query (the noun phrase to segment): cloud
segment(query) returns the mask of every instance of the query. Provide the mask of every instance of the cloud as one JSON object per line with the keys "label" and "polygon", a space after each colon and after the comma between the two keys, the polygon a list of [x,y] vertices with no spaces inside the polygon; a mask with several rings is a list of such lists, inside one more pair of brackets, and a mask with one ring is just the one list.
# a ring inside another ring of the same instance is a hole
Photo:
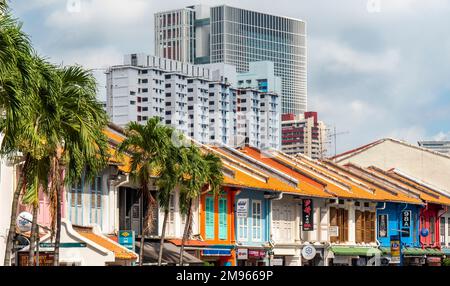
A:
{"label": "cloud", "polygon": [[433,136],[432,135],[432,140],[441,141],[450,140],[450,131],[446,132],[441,131],[438,133]]}

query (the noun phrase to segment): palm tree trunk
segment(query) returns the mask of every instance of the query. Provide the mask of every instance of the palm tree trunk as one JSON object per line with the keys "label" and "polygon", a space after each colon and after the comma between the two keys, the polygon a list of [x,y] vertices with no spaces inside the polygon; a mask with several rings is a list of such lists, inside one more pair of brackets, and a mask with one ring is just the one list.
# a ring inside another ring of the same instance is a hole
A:
{"label": "palm tree trunk", "polygon": [[166,227],[168,219],[169,214],[169,210],[170,209],[166,208],[164,213],[164,217],[161,236],[160,242],[160,246],[158,258],[158,266],[161,266],[162,262],[162,257],[164,246],[165,235],[166,231]]}
{"label": "palm tree trunk", "polygon": [[189,199],[189,207],[187,215],[185,227],[182,240],[180,251],[180,256],[179,265],[182,266],[183,266],[183,261],[184,247],[187,240],[189,236],[192,222],[192,199]]}
{"label": "palm tree trunk", "polygon": [[60,167],[58,159],[56,164],[57,166],[55,171],[57,172],[56,177],[57,175],[56,186],[56,226],[55,245],[54,262],[54,266],[59,266],[59,253],[60,249],[61,227],[61,215],[62,217],[61,208],[61,184],[63,184],[62,179]]}
{"label": "palm tree trunk", "polygon": [[[143,205],[144,199],[144,192],[142,192],[141,195],[141,199],[142,205],[141,203],[142,211],[142,227],[140,244],[139,255],[139,266],[142,266],[143,263],[144,253],[145,233],[146,231],[146,224],[145,220],[147,216],[147,213],[145,212],[144,211],[144,203]],[[148,208],[147,211],[148,212]]]}
{"label": "palm tree trunk", "polygon": [[35,247],[38,233],[37,219],[38,207],[36,204],[33,204],[33,208],[32,215],[33,215],[31,231],[30,245],[29,252],[29,261],[28,265],[30,266],[34,266]]}
{"label": "palm tree trunk", "polygon": [[24,184],[26,170],[29,163],[30,158],[30,154],[27,154],[23,165],[21,171],[21,178],[19,178],[18,184],[15,191],[13,196],[10,219],[10,224],[6,244],[4,260],[4,266],[10,266],[11,260],[11,254],[13,246],[13,241],[15,234],[15,229],[16,229],[15,225],[18,207],[21,191]]}

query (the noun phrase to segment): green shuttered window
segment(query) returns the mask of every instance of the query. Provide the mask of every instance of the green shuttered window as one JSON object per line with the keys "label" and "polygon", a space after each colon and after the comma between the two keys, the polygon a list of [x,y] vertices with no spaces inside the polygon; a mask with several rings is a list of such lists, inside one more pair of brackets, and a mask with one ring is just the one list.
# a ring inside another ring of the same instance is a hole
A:
{"label": "green shuttered window", "polygon": [[214,239],[214,198],[208,195],[205,199],[205,215],[206,235],[206,239]]}
{"label": "green shuttered window", "polygon": [[227,224],[227,199],[225,198],[219,198],[219,239],[224,240],[228,239],[227,238],[227,229],[228,231]]}

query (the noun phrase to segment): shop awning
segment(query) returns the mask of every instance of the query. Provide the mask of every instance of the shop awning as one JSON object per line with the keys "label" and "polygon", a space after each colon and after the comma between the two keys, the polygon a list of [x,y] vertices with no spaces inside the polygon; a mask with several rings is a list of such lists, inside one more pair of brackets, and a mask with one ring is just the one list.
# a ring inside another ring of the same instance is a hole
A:
{"label": "shop awning", "polygon": [[[162,263],[167,264],[175,265],[179,263],[180,255],[180,247],[177,246],[169,242],[164,243],[162,260]],[[145,242],[144,247],[144,254],[143,263],[158,263],[158,257],[159,253],[160,245],[159,241],[154,241],[152,242]],[[185,251],[183,255],[184,259],[183,260],[185,264],[196,265],[203,265],[203,261]],[[139,253],[140,249],[140,241],[136,241],[136,252]]]}
{"label": "shop awning", "polygon": [[207,248],[203,250],[202,251],[202,255],[205,256],[231,256],[231,249],[223,249],[211,248]]}
{"label": "shop awning", "polygon": [[329,251],[333,252],[335,256],[373,256],[381,253],[382,252],[378,249],[373,247],[367,247],[347,246],[333,246],[329,248]]}
{"label": "shop awning", "polygon": [[442,252],[447,256],[450,256],[450,248],[442,248]]}
{"label": "shop awning", "polygon": [[443,252],[437,249],[425,248],[427,249],[417,248],[404,248],[403,247],[402,252],[404,256],[417,257],[426,256],[424,255],[431,256],[443,256],[444,254]]}

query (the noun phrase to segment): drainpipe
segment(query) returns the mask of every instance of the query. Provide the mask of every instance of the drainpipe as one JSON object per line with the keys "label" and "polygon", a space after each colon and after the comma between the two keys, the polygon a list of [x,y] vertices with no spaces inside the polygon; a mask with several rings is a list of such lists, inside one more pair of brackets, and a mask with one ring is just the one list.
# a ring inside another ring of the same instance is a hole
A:
{"label": "drainpipe", "polygon": [[118,227],[116,219],[116,212],[118,207],[118,189],[119,187],[128,183],[129,183],[129,176],[125,174],[123,175],[121,175],[119,174],[120,177],[124,176],[124,178],[116,179],[109,180],[109,186],[110,190],[109,190],[111,193],[111,188],[113,188],[114,198],[113,203],[114,211],[113,222],[114,220],[113,226],[114,224],[114,233],[115,233],[119,230],[116,230],[116,226]]}

